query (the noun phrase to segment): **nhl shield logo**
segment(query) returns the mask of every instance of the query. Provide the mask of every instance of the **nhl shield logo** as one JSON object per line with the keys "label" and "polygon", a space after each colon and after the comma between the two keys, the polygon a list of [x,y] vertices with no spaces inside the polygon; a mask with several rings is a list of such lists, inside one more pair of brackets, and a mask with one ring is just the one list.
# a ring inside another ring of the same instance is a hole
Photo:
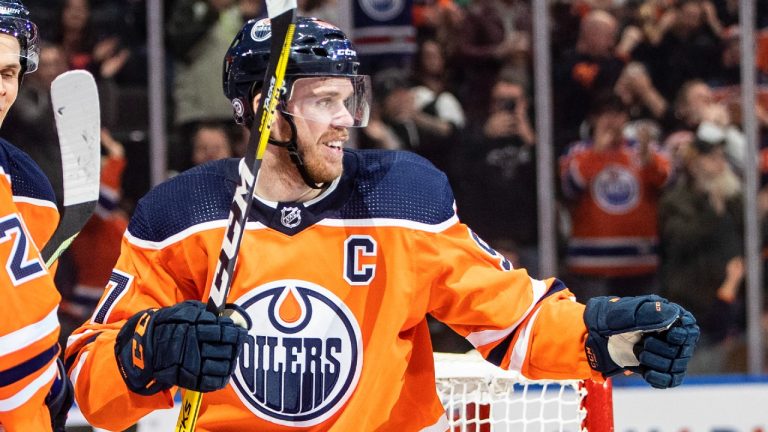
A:
{"label": "nhl shield logo", "polygon": [[293,427],[309,427],[318,425],[339,411],[355,390],[362,368],[363,359],[361,330],[353,313],[333,292],[321,286],[303,280],[278,280],[256,287],[235,301],[250,316],[252,324],[238,360],[238,364],[230,382],[238,397],[253,414],[270,422]]}
{"label": "nhl shield logo", "polygon": [[281,209],[281,224],[288,228],[293,228],[297,226],[301,223],[301,209],[297,207],[285,207]]}

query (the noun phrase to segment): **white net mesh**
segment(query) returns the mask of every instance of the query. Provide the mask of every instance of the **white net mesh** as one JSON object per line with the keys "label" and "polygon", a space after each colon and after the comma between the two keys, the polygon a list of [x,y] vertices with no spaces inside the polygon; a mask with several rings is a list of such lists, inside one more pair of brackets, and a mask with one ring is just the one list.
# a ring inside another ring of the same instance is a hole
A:
{"label": "white net mesh", "polygon": [[579,432],[587,411],[581,405],[587,391],[580,388],[580,380],[558,381],[530,381],[516,373],[500,369],[487,362],[478,354],[453,354],[435,353],[435,360],[437,389],[447,414],[451,432],[555,432]]}

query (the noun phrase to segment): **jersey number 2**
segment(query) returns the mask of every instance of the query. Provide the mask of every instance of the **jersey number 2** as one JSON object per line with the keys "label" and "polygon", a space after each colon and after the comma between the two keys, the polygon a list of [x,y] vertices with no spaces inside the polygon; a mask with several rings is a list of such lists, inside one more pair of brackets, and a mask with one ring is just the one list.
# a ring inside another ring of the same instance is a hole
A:
{"label": "jersey number 2", "polygon": [[31,242],[22,226],[21,222],[17,215],[13,214],[6,217],[0,220],[0,244],[8,242],[12,242],[12,246],[9,257],[6,261],[6,267],[7,273],[15,287],[45,274],[46,270],[42,264],[38,257],[30,257],[30,248]]}

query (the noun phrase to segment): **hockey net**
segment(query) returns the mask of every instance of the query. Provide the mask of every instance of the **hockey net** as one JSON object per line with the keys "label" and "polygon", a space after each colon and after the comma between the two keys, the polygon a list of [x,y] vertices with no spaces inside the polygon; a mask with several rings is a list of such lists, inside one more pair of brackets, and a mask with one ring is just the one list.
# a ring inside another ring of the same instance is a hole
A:
{"label": "hockey net", "polygon": [[435,361],[437,389],[447,414],[451,432],[536,432],[571,431],[606,432],[613,431],[612,404],[610,381],[600,385],[591,381],[567,380],[528,380],[518,373],[501,369],[485,361],[480,355],[475,353],[461,354],[435,353]]}

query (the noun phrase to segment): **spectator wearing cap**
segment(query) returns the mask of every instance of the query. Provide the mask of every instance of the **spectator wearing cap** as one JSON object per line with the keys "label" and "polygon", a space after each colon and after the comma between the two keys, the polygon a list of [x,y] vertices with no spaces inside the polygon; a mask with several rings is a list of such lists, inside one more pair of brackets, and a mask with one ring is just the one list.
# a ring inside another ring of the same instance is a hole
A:
{"label": "spectator wearing cap", "polygon": [[702,338],[697,349],[697,354],[688,369],[697,372],[728,372],[726,361],[736,336],[742,331],[737,324],[743,305],[739,300],[739,291],[744,275],[742,237],[742,184],[726,159],[725,140],[698,134],[689,146],[679,150],[683,154],[684,170],[673,186],[662,196],[659,206],[659,229],[660,233],[662,294],[687,305],[697,317],[702,331]]}
{"label": "spectator wearing cap", "polygon": [[628,141],[623,134],[628,118],[626,108],[618,97],[610,95],[598,100],[589,117],[592,130],[590,138],[574,144],[566,155],[561,158],[561,178],[563,194],[567,201],[572,226],[566,254],[566,266],[573,279],[574,292],[581,300],[611,292],[620,295],[637,295],[655,292],[658,286],[656,275],[658,260],[657,208],[658,200],[670,174],[670,163],[651,140]]}

